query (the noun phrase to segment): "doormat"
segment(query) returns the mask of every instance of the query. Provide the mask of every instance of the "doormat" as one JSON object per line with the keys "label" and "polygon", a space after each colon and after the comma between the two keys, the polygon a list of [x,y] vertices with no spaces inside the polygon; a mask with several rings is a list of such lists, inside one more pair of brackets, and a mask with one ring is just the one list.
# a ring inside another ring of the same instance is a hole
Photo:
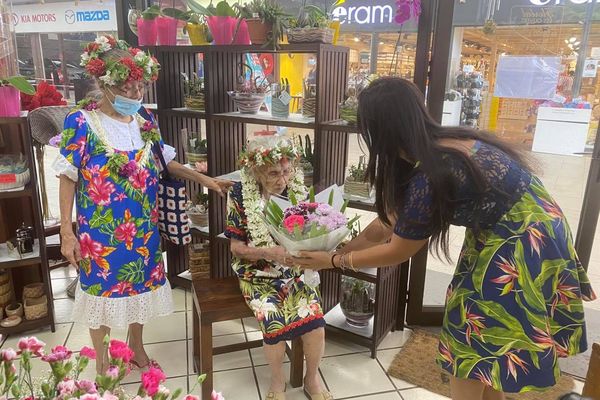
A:
{"label": "doormat", "polygon": [[[450,397],[449,374],[442,370],[435,361],[437,354],[439,336],[423,330],[414,330],[407,342],[395,357],[388,371],[389,375],[444,396]],[[545,392],[530,392],[522,394],[506,394],[506,400],[557,400],[564,394],[572,392],[574,387],[574,382],[571,377],[563,375],[556,386]]]}

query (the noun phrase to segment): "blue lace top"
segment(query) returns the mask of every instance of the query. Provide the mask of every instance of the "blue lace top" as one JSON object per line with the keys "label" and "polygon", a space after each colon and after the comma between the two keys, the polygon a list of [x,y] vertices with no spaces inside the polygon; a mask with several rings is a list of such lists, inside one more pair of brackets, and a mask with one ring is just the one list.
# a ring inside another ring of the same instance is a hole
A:
{"label": "blue lace top", "polygon": [[[513,206],[522,196],[531,182],[532,175],[517,162],[496,147],[477,141],[472,149],[472,158],[480,167],[490,186],[508,195],[501,195],[496,191],[488,190],[482,195],[477,193],[475,184],[463,160],[450,159],[450,167],[458,182],[456,193],[457,202],[455,206],[452,224],[471,228],[488,229],[493,227]],[[414,240],[421,240],[430,237],[433,232],[431,224],[432,210],[432,190],[429,178],[422,172],[416,172],[409,182],[405,193],[403,209],[398,217],[394,232],[401,237]]]}

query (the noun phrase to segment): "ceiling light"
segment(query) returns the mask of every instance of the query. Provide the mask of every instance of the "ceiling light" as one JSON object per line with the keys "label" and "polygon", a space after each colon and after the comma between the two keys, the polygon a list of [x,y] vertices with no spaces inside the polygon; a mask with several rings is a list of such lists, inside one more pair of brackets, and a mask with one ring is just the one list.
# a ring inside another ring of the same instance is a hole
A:
{"label": "ceiling light", "polygon": [[568,39],[565,39],[564,41],[567,45],[569,43]]}
{"label": "ceiling light", "polygon": [[361,41],[360,40],[359,37],[354,37],[354,41],[357,42]]}
{"label": "ceiling light", "polygon": [[569,42],[573,43],[577,41],[577,38],[575,37],[571,37],[569,40]]}
{"label": "ceiling light", "polygon": [[574,43],[574,46],[579,46],[581,42],[579,41],[578,41]]}

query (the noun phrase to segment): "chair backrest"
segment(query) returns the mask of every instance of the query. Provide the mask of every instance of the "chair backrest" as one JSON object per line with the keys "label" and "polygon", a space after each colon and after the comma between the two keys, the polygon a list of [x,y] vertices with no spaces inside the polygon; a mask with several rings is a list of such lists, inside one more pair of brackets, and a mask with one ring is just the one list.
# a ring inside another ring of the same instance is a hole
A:
{"label": "chair backrest", "polygon": [[28,120],[32,137],[39,143],[45,145],[49,143],[50,139],[62,132],[65,119],[70,110],[70,106],[44,106],[36,109],[28,113]]}

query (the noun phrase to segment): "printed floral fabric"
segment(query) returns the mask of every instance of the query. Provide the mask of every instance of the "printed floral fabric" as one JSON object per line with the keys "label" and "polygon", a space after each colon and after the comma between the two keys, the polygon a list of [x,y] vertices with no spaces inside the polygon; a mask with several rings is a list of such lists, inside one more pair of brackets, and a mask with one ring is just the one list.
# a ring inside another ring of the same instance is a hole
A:
{"label": "printed floral fabric", "polygon": [[[263,334],[264,341],[268,344],[274,344],[284,340],[291,340],[317,328],[325,326],[318,290],[309,286],[304,283],[302,271],[282,266],[263,260],[253,263],[234,258],[232,266],[239,279],[241,291],[248,305],[256,316]],[[241,184],[237,183],[231,191],[229,197],[227,223],[225,235],[229,238],[248,243],[252,242],[247,229],[247,220],[244,210]]]}
{"label": "printed floral fabric", "polygon": [[[126,177],[111,169],[105,146],[91,128],[82,111],[75,111],[66,117],[60,150],[61,155],[78,170],[76,198],[78,232],[81,249],[80,278],[82,290],[89,295],[107,298],[123,298],[153,291],[165,285],[166,279],[160,246],[160,238],[157,227],[158,216],[157,203],[158,172],[156,164],[152,159],[130,176]],[[140,149],[131,151],[120,151],[132,161],[140,159],[142,153]],[[140,113],[147,121],[153,118],[145,111]]]}
{"label": "printed floral fabric", "polygon": [[544,389],[555,385],[560,374],[558,359],[583,352],[587,349],[586,332],[582,300],[592,300],[596,298],[574,249],[571,232],[562,212],[537,178],[533,178],[528,189],[521,198],[500,220],[492,229],[481,231],[477,236],[468,228],[458,266],[447,293],[445,317],[439,347],[438,362],[446,371],[460,378],[477,379],[499,391],[513,393]]}

